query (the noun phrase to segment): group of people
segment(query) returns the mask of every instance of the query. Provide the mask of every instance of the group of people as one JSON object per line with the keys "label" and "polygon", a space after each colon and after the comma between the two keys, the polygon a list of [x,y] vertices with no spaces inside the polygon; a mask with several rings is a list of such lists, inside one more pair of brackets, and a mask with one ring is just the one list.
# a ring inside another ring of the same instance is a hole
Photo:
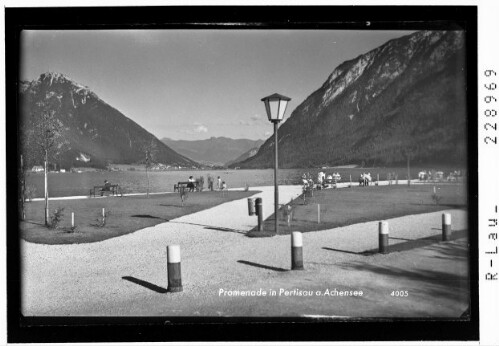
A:
{"label": "group of people", "polygon": [[369,172],[367,173],[361,173],[359,180],[359,186],[369,186],[369,185],[372,181],[371,173]]}
{"label": "group of people", "polygon": [[418,173],[418,177],[420,181],[432,180],[432,179],[435,175],[430,171],[429,171],[423,170],[425,171],[421,171]]}
{"label": "group of people", "polygon": [[320,186],[333,185],[340,181],[341,179],[341,175],[337,172],[335,172],[326,176],[326,175],[327,174],[322,171],[318,173],[318,183]]}
{"label": "group of people", "polygon": [[302,182],[304,190],[308,188],[313,188],[314,186],[314,182],[310,174],[311,173],[304,173],[302,176]]}
{"label": "group of people", "polygon": [[[188,187],[190,192],[191,192],[195,191],[196,185],[196,181],[193,176],[190,176],[188,180],[187,189]],[[217,179],[217,190],[227,190],[227,186],[226,182],[221,180],[220,176],[218,176]]]}
{"label": "group of people", "polygon": [[316,187],[319,189],[335,187],[337,182],[341,181],[341,175],[337,172],[327,175],[322,171],[318,173],[317,180],[317,186],[315,184],[310,173],[304,173],[302,176],[302,183],[305,189],[312,187]]}
{"label": "group of people", "polygon": [[420,181],[425,181],[429,180],[432,181],[439,180],[456,181],[462,174],[461,170],[456,170],[452,172],[449,172],[449,173],[446,178],[444,178],[445,174],[441,171],[429,170],[427,171],[426,170],[418,172],[418,177]]}

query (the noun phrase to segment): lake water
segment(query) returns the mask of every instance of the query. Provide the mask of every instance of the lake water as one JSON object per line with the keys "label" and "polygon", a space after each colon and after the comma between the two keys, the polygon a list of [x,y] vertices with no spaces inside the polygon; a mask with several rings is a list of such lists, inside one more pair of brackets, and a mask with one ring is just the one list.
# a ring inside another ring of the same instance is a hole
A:
{"label": "lake water", "polygon": [[[89,190],[96,185],[103,185],[105,179],[114,184],[119,184],[126,193],[145,193],[147,189],[146,171],[103,171],[101,172],[66,173],[48,173],[49,197],[78,196],[89,195]],[[211,174],[216,179],[219,175],[229,188],[252,186],[268,186],[274,184],[274,172],[272,168],[262,170],[225,170],[165,171],[159,171],[149,172],[150,192],[164,192],[173,191],[173,185],[180,181],[187,181],[190,175],[197,177],[204,176],[205,182],[205,188],[207,188],[207,175]],[[397,172],[400,179],[406,179],[407,173],[406,168],[332,168],[330,169],[281,169],[278,176],[279,184],[300,184],[300,178],[303,173],[309,172],[315,180],[319,171],[323,171],[327,174],[338,172],[342,175],[342,181],[349,181],[351,175],[354,182],[358,181],[361,172],[370,172],[374,180],[379,173],[381,180],[386,180],[387,172]],[[29,173],[26,180],[27,185],[36,188],[33,197],[43,197],[44,185],[44,173]],[[415,178],[420,168],[413,167],[410,175]],[[428,169],[433,167],[425,167]]]}

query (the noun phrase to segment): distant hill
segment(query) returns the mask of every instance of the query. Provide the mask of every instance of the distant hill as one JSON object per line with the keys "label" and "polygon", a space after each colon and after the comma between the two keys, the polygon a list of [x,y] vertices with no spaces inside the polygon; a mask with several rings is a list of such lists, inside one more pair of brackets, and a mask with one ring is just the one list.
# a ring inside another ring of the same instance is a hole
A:
{"label": "distant hill", "polygon": [[161,141],[179,153],[197,162],[209,165],[214,165],[223,166],[244,154],[255,147],[259,147],[263,142],[263,140],[235,139],[224,137],[212,137],[205,140],[186,141],[188,140],[174,140],[167,138],[163,138]]}
{"label": "distant hill", "polygon": [[[288,119],[279,129],[279,167],[287,168],[334,166],[351,164],[380,165],[396,165],[405,163],[408,156],[414,163],[429,163],[466,164],[467,115],[466,110],[466,73],[464,31],[422,31],[390,41],[375,49],[339,65],[326,80],[324,84],[293,110]],[[261,147],[257,154],[243,161],[231,164],[243,168],[264,168],[273,167],[273,137],[270,137]]]}
{"label": "distant hill", "polygon": [[258,153],[259,147],[254,147],[256,148],[252,148],[235,159],[226,163],[227,166],[233,167],[237,167],[238,163],[244,161],[249,158],[254,156]]}
{"label": "distant hill", "polygon": [[20,106],[22,149],[27,167],[41,164],[43,160],[36,145],[31,138],[35,117],[40,117],[40,112],[36,109],[41,102],[48,104],[58,120],[63,125],[62,136],[64,142],[59,144],[58,154],[50,161],[57,164],[61,168],[88,166],[95,167],[105,167],[108,163],[123,164],[134,164],[144,162],[145,158],[144,148],[152,143],[155,148],[155,158],[157,162],[172,166],[197,167],[197,163],[177,153],[159,140],[145,129],[102,100],[87,87],[81,85],[71,80],[62,74],[50,72],[42,74],[38,79],[30,82],[24,81],[20,83]]}

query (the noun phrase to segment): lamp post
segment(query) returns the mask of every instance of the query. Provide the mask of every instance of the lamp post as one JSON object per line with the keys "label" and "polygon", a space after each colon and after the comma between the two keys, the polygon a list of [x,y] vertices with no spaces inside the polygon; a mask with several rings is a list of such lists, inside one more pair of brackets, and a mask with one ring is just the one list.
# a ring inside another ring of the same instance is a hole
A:
{"label": "lamp post", "polygon": [[274,124],[274,137],[275,155],[274,178],[275,198],[274,202],[275,206],[275,211],[274,215],[275,219],[275,229],[276,235],[278,232],[278,210],[279,198],[277,177],[278,167],[278,124],[283,118],[284,114],[286,110],[287,104],[291,99],[287,97],[276,93],[269,96],[265,97],[260,101],[264,102],[266,111],[269,121]]}

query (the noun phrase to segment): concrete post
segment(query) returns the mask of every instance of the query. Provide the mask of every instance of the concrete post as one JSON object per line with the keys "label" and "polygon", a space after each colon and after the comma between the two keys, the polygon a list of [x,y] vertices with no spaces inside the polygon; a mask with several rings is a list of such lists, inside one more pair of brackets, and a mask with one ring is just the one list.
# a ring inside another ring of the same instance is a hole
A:
{"label": "concrete post", "polygon": [[304,269],[303,264],[303,248],[302,233],[300,232],[292,232],[291,239],[291,247],[292,262],[291,269],[294,270],[302,270]]}
{"label": "concrete post", "polygon": [[[256,214],[258,217],[258,231],[263,231],[263,221],[262,202],[262,198],[256,198],[255,202]],[[274,216],[277,217],[277,216],[278,215]]]}
{"label": "concrete post", "polygon": [[445,241],[449,241],[451,237],[452,232],[451,221],[451,214],[447,213],[443,213],[442,216],[442,240]]}
{"label": "concrete post", "polygon": [[255,215],[255,202],[253,198],[248,198],[248,208],[249,216],[251,216]]}
{"label": "concrete post", "polygon": [[74,228],[75,226],[74,219],[74,212],[72,212],[71,215],[71,228],[75,229]]}
{"label": "concrete post", "polygon": [[379,223],[379,253],[383,253],[384,254],[388,253],[389,237],[389,227],[388,222],[384,221],[380,222]]}
{"label": "concrete post", "polygon": [[167,292],[182,292],[183,290],[181,278],[181,268],[180,249],[179,245],[171,245],[167,247],[167,263],[168,279],[168,283]]}

